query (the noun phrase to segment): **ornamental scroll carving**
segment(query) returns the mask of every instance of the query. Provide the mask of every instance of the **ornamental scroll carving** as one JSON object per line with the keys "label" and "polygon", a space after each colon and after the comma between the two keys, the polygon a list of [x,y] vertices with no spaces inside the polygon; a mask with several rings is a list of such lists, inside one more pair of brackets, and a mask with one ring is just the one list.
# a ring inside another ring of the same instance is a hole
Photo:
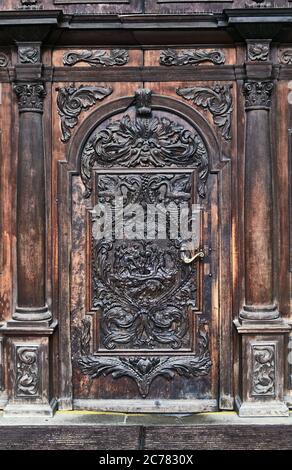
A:
{"label": "ornamental scroll carving", "polygon": [[90,86],[81,86],[77,89],[72,84],[71,86],[57,89],[58,93],[57,102],[58,112],[61,119],[61,124],[62,136],[61,140],[65,143],[69,141],[71,137],[71,131],[78,123],[78,119],[80,114],[83,110],[87,110],[95,104],[99,100],[101,100],[112,93],[112,89],[110,88]]}
{"label": "ornamental scroll carving", "polygon": [[173,49],[167,49],[160,52],[160,64],[168,66],[181,66],[190,64],[197,65],[203,62],[210,62],[217,65],[225,63],[225,56],[223,52],[218,50],[214,51],[198,50],[188,50],[180,52]]}
{"label": "ornamental scroll carving", "polygon": [[159,377],[169,380],[174,378],[176,374],[189,378],[207,375],[212,365],[210,357],[208,342],[208,334],[203,325],[202,325],[199,332],[198,349],[197,354],[185,356],[134,356],[130,357],[122,356],[117,357],[111,356],[89,356],[81,357],[78,361],[78,365],[83,373],[93,378],[97,378],[101,376],[111,375],[114,379],[118,379],[122,377],[127,377],[131,379],[135,382],[142,397],[146,398],[149,393],[152,382]]}
{"label": "ornamental scroll carving", "polygon": [[275,344],[268,344],[260,345],[253,344],[252,347],[253,374],[252,379],[252,396],[275,396]]}
{"label": "ornamental scroll carving", "polygon": [[263,43],[249,43],[248,46],[248,60],[253,61],[266,61],[269,59],[270,49],[270,45],[271,44],[262,42]]}
{"label": "ornamental scroll carving", "polygon": [[[94,241],[93,260],[93,306],[102,310],[101,328],[103,345],[108,349],[113,349],[124,344],[132,348],[170,347],[176,349],[189,345],[189,312],[196,307],[197,301],[196,270],[195,266],[182,264],[179,240],[166,240],[152,241],[140,240],[111,242],[103,239]],[[99,177],[98,188],[99,200],[101,204],[113,201],[115,197],[123,196],[125,205],[134,204],[157,204],[163,199],[164,203],[187,202],[191,196],[191,175],[145,175],[103,175]],[[129,224],[131,224],[131,215],[129,215]]]}
{"label": "ornamental scroll carving", "polygon": [[191,131],[185,128],[180,124],[166,117],[154,117],[151,108],[151,94],[149,90],[141,89],[136,94],[136,110],[137,116],[134,120],[128,115],[123,116],[120,120],[110,122],[107,127],[96,131],[91,135],[84,148],[81,160],[81,177],[86,189],[85,197],[91,195],[92,187],[91,175],[93,166],[110,167],[116,165],[123,167],[140,167],[190,166],[198,169],[199,177],[198,192],[201,198],[206,196],[206,183],[209,171],[208,154],[204,143],[201,137],[195,130]]}
{"label": "ornamental scroll carving", "polygon": [[233,109],[232,102],[232,96],[230,91],[233,85],[223,85],[217,84],[211,88],[203,87],[177,88],[177,94],[188,100],[192,100],[197,105],[207,110],[212,114],[214,123],[216,125],[221,129],[221,134],[225,140],[231,140],[231,117]]}
{"label": "ornamental scroll carving", "polygon": [[8,59],[7,55],[2,52],[0,52],[0,68],[4,68],[7,67],[8,63],[9,63],[9,59]]}
{"label": "ornamental scroll carving", "polygon": [[129,59],[129,55],[127,50],[123,49],[114,49],[108,52],[104,50],[97,50],[95,51],[91,50],[75,51],[71,51],[65,54],[63,58],[63,64],[68,66],[72,66],[82,62],[87,63],[93,66],[99,65],[108,66],[121,66],[127,64]]}
{"label": "ornamental scroll carving", "polygon": [[16,396],[23,397],[27,397],[34,396],[38,395],[39,391],[39,378],[38,355],[38,347],[16,346]]}

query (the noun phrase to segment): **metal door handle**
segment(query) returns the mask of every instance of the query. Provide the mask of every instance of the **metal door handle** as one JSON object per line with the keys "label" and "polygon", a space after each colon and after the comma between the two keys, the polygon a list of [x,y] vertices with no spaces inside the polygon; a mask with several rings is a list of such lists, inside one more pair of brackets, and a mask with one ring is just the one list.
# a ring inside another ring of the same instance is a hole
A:
{"label": "metal door handle", "polygon": [[205,256],[205,254],[203,250],[200,250],[191,258],[184,257],[182,260],[184,263],[189,264],[190,264],[195,261],[199,259],[203,259]]}

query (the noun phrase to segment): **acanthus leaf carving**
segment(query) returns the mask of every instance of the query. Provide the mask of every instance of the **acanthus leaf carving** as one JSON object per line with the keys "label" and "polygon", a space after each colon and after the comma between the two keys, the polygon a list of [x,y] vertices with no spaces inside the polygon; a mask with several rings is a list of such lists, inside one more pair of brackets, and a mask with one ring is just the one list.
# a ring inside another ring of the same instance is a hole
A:
{"label": "acanthus leaf carving", "polygon": [[252,396],[275,396],[275,344],[253,344],[252,347],[253,372],[252,379]]}
{"label": "acanthus leaf carving", "polygon": [[38,112],[43,112],[43,101],[46,95],[46,92],[44,84],[39,82],[31,83],[25,83],[19,82],[14,85],[14,90],[17,96],[18,100],[19,112],[31,111]]}
{"label": "acanthus leaf carving", "polygon": [[111,94],[113,90],[109,87],[81,86],[77,89],[72,84],[71,86],[57,89],[58,93],[57,101],[58,111],[61,121],[62,138],[61,139],[64,143],[68,142],[71,136],[71,131],[78,123],[78,117],[83,110],[87,110],[95,104],[99,100],[103,99]]}
{"label": "acanthus leaf carving", "polygon": [[39,389],[39,379],[38,356],[38,347],[17,346],[16,351],[16,396],[34,396],[38,395]]}
{"label": "acanthus leaf carving", "polygon": [[213,118],[214,124],[218,126],[221,130],[222,135],[225,140],[231,140],[231,117],[233,109],[232,102],[232,95],[230,91],[233,84],[225,85],[216,84],[215,86],[210,88],[204,87],[199,87],[177,88],[177,94],[188,100],[192,100],[197,106],[201,106],[212,114]]}
{"label": "acanthus leaf carving", "polygon": [[206,183],[209,171],[208,154],[203,140],[195,130],[191,132],[180,124],[165,117],[154,117],[151,112],[150,99],[151,95],[140,89],[136,95],[137,117],[133,119],[128,115],[123,116],[120,120],[111,122],[106,128],[94,132],[90,137],[84,147],[81,160],[81,177],[86,189],[85,197],[90,196],[92,189],[91,173],[94,165],[110,167],[114,165],[125,167],[149,166],[162,167],[174,165],[179,166],[190,166],[198,169],[199,176],[198,191],[200,197],[204,198],[206,193]]}
{"label": "acanthus leaf carving", "polygon": [[271,105],[271,100],[272,94],[274,87],[273,81],[266,80],[264,81],[245,81],[243,88],[243,92],[245,97],[246,103],[245,102],[246,109],[259,108],[268,109]]}
{"label": "acanthus leaf carving", "polygon": [[196,49],[197,50],[187,50],[179,52],[173,49],[169,48],[160,52],[160,64],[168,66],[182,66],[190,64],[195,65],[204,62],[210,62],[217,65],[225,63],[225,56],[223,52],[219,50],[215,50],[211,51]]}
{"label": "acanthus leaf carving", "polygon": [[127,64],[129,59],[129,55],[127,49],[113,49],[108,52],[104,50],[89,50],[75,51],[71,51],[65,54],[63,58],[63,64],[68,66],[72,66],[78,63],[83,62],[87,63],[93,66],[99,65],[108,66],[121,66]]}
{"label": "acanthus leaf carving", "polygon": [[207,375],[209,372],[212,364],[209,351],[208,338],[208,334],[203,326],[199,332],[198,350],[197,354],[185,356],[132,356],[85,356],[78,359],[77,363],[83,373],[93,378],[110,375],[115,379],[123,377],[127,377],[134,380],[142,397],[146,398],[149,393],[151,385],[157,377],[162,377],[169,380],[173,379],[176,374],[189,378]]}

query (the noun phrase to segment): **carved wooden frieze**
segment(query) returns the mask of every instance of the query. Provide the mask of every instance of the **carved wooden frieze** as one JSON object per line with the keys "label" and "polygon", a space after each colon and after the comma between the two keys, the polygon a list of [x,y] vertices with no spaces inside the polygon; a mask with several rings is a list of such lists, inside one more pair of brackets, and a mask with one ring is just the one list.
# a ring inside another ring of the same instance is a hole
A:
{"label": "carved wooden frieze", "polygon": [[109,51],[103,50],[93,50],[71,51],[65,54],[64,53],[63,61],[64,65],[72,66],[78,63],[84,62],[89,64],[93,66],[99,65],[108,66],[121,66],[127,64],[129,59],[129,55],[127,49],[114,49]]}
{"label": "carved wooden frieze", "polygon": [[197,65],[204,62],[210,62],[217,65],[225,63],[225,55],[222,51],[218,50],[209,51],[197,49],[195,50],[187,50],[179,52],[173,49],[169,48],[160,52],[160,64],[168,66],[180,66],[192,64],[193,65]]}
{"label": "carved wooden frieze", "polygon": [[19,82],[14,85],[14,90],[18,98],[18,102],[19,112],[27,112],[25,111],[32,112],[30,111],[39,112],[43,112],[43,102],[46,95],[45,87],[43,83],[34,82],[30,83],[25,83]]}
{"label": "carved wooden frieze", "polygon": [[176,91],[178,95],[183,97],[188,100],[192,100],[197,105],[202,107],[207,110],[212,114],[214,123],[216,125],[221,129],[221,134],[225,140],[231,140],[231,118],[233,109],[232,102],[232,96],[231,91],[232,85],[223,85],[217,84],[213,87],[198,87],[178,88]]}
{"label": "carved wooden frieze", "polygon": [[15,393],[17,397],[36,397],[39,393],[39,376],[38,353],[38,346],[25,346],[16,346],[16,383],[15,381],[16,392]]}
{"label": "carved wooden frieze", "polygon": [[122,377],[127,377],[134,380],[142,397],[146,398],[149,393],[152,382],[158,377],[164,378],[170,380],[177,374],[188,378],[206,375],[209,373],[212,364],[210,359],[208,334],[202,326],[199,332],[199,344],[197,354],[185,356],[102,356],[85,356],[78,359],[77,363],[83,373],[93,378],[97,378],[101,376],[111,375],[114,379],[118,379]]}
{"label": "carved wooden frieze", "polygon": [[248,60],[253,62],[258,61],[267,61],[269,60],[270,48],[270,43],[268,42],[249,42],[247,46],[247,54]]}
{"label": "carved wooden frieze", "polygon": [[71,136],[71,131],[78,123],[78,117],[83,110],[87,110],[95,104],[99,100],[101,100],[112,93],[112,89],[108,87],[84,86],[76,88],[72,84],[71,86],[57,89],[58,93],[57,102],[59,116],[61,117],[62,142],[68,142]]}
{"label": "carved wooden frieze", "polygon": [[201,136],[194,131],[192,133],[177,122],[173,121],[166,117],[156,117],[152,115],[150,103],[151,93],[144,89],[137,92],[136,100],[137,116],[134,120],[128,115],[123,116],[121,120],[113,121],[104,129],[95,131],[89,138],[83,150],[81,161],[81,176],[86,189],[86,197],[91,193],[92,186],[91,175],[94,165],[110,167],[116,165],[123,167],[133,167],[140,166],[145,167],[184,166],[190,166],[198,169],[199,177],[198,192],[201,197],[205,197],[206,190],[205,186],[209,170],[207,150]]}
{"label": "carved wooden frieze", "polygon": [[275,348],[276,348],[275,344],[255,344],[257,343],[251,345],[252,353],[252,380],[251,389],[252,387],[251,395],[255,397],[267,396],[271,397],[275,397],[276,392],[275,377],[276,373],[275,364]]}
{"label": "carved wooden frieze", "polygon": [[246,109],[259,108],[270,108],[271,104],[271,100],[272,94],[274,87],[273,81],[266,80],[268,81],[249,81],[245,82],[243,87],[243,91],[245,98],[245,103]]}

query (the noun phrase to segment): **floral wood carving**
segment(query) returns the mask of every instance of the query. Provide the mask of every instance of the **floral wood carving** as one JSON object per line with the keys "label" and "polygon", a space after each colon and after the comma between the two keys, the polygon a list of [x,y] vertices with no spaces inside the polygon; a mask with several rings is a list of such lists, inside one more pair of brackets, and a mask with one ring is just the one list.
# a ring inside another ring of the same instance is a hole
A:
{"label": "floral wood carving", "polygon": [[46,91],[44,85],[41,83],[16,83],[14,86],[14,90],[18,98],[19,112],[24,112],[28,111],[41,112],[43,111],[43,101],[46,95]]}
{"label": "floral wood carving", "polygon": [[270,47],[269,43],[249,43],[248,46],[248,60],[253,61],[266,61],[269,59]]}
{"label": "floral wood carving", "polygon": [[[182,263],[181,258],[180,242],[175,240],[166,240],[158,242],[140,240],[111,242],[103,239],[94,242],[93,259],[93,306],[101,308],[102,312],[101,328],[103,345],[108,349],[115,349],[117,345],[127,344],[128,347],[137,347],[152,348],[158,345],[164,345],[177,349],[183,345],[188,346],[189,312],[196,307],[196,267]],[[116,196],[123,196],[125,205],[138,204],[157,204],[163,200],[164,204],[186,202],[190,199],[191,189],[190,175],[106,175],[99,177],[98,190],[100,203],[113,201]],[[131,225],[131,216],[128,221]]]}
{"label": "floral wood carving", "polygon": [[121,66],[127,64],[129,59],[129,55],[127,50],[123,49],[114,49],[108,52],[104,50],[100,50],[94,51],[90,50],[76,51],[72,51],[64,54],[63,61],[64,65],[72,66],[78,63],[83,62],[87,63],[93,66],[99,65],[110,66]]}
{"label": "floral wood carving", "polygon": [[243,92],[245,97],[246,103],[245,102],[246,109],[251,109],[255,107],[258,108],[270,108],[271,104],[271,99],[274,86],[273,81],[246,81],[243,87]]}
{"label": "floral wood carving", "polygon": [[212,365],[208,345],[208,335],[204,328],[201,328],[199,332],[199,345],[197,355],[181,356],[173,356],[169,357],[163,356],[135,356],[131,357],[121,356],[85,356],[80,358],[77,362],[82,372],[87,375],[93,378],[97,378],[101,376],[112,375],[113,379],[118,379],[122,377],[127,377],[134,380],[142,397],[146,398],[149,393],[152,382],[158,377],[162,377],[169,380],[173,379],[176,374],[189,378],[192,377],[203,376],[208,374]]}
{"label": "floral wood carving", "polygon": [[281,53],[280,60],[281,63],[287,65],[292,65],[292,49],[289,49],[285,50]]}
{"label": "floral wood carving", "polygon": [[181,66],[191,64],[197,65],[203,62],[211,62],[217,65],[225,63],[225,56],[223,52],[218,50],[218,51],[193,50],[189,51],[190,50],[179,52],[173,49],[167,49],[160,52],[160,64],[168,66]]}
{"label": "floral wood carving", "polygon": [[38,373],[39,375],[38,364],[37,347],[16,346],[16,396],[33,396],[38,395],[39,382]]}
{"label": "floral wood carving", "polygon": [[0,52],[0,65],[1,69],[3,66],[3,68],[7,66],[9,62],[9,60],[7,56],[7,55],[2,52]]}
{"label": "floral wood carving", "polygon": [[151,95],[148,90],[139,90],[136,95],[137,117],[132,119],[127,115],[120,120],[111,122],[106,128],[95,132],[91,135],[84,148],[81,160],[81,177],[86,189],[85,197],[89,196],[92,190],[91,172],[95,164],[110,167],[116,165],[124,167],[148,166],[161,167],[174,165],[179,166],[190,166],[198,169],[199,177],[198,192],[201,197],[205,197],[206,191],[206,185],[209,169],[207,150],[201,137],[195,131],[191,132],[179,124],[165,117],[152,117],[151,106],[149,102]]}
{"label": "floral wood carving", "polygon": [[252,382],[252,396],[275,396],[275,344],[257,345],[253,344],[252,347],[253,373]]}
{"label": "floral wood carving", "polygon": [[68,142],[71,136],[71,131],[78,123],[78,118],[82,110],[87,110],[95,104],[97,100],[101,100],[112,93],[112,89],[110,88],[90,86],[81,86],[77,89],[72,84],[71,86],[57,89],[58,93],[57,102],[59,116],[61,117],[62,142]]}
{"label": "floral wood carving", "polygon": [[233,85],[223,85],[217,84],[211,88],[203,87],[177,88],[177,94],[188,100],[192,100],[196,105],[201,106],[212,113],[214,124],[218,126],[221,130],[222,135],[225,140],[231,140],[231,117],[233,109],[232,102],[232,96],[230,90]]}

